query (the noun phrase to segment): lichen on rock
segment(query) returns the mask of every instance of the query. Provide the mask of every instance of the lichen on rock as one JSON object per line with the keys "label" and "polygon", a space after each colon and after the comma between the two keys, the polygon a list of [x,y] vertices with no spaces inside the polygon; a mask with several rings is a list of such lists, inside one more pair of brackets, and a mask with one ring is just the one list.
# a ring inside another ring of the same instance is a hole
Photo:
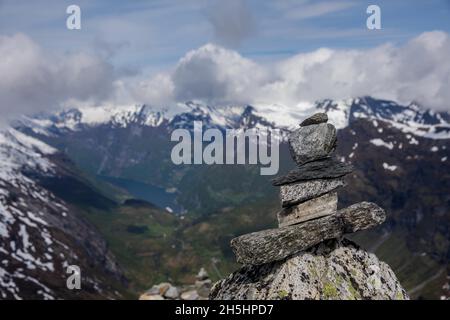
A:
{"label": "lichen on rock", "polygon": [[389,266],[380,260],[373,254],[365,251],[352,242],[346,239],[333,239],[319,244],[284,260],[257,266],[245,266],[233,273],[227,278],[216,283],[211,290],[210,299],[242,299],[271,300],[294,299],[353,300],[365,299],[384,300],[403,300],[409,298]]}

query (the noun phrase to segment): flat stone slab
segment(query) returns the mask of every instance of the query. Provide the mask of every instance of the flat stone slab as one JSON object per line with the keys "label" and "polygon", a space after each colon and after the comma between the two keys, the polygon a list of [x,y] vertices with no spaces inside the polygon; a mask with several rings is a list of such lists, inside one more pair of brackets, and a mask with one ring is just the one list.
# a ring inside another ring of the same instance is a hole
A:
{"label": "flat stone slab", "polygon": [[304,120],[300,125],[302,127],[316,124],[325,123],[328,121],[328,117],[326,113],[317,113],[312,116]]}
{"label": "flat stone slab", "polygon": [[238,262],[245,265],[259,265],[280,260],[299,252],[307,249],[325,240],[338,238],[345,234],[371,228],[384,222],[386,215],[383,209],[374,203],[362,202],[338,211],[334,214],[299,224],[287,226],[282,228],[265,230],[240,236],[231,240],[231,246],[236,256]]}
{"label": "flat stone slab", "polygon": [[287,207],[298,204],[305,201],[318,197],[326,193],[330,192],[346,185],[346,184],[343,178],[337,178],[333,179],[322,179],[303,181],[298,182],[284,185],[281,185],[280,190],[280,198],[282,207]]}
{"label": "flat stone slab", "polygon": [[336,192],[332,192],[323,195],[319,197],[302,203],[298,205],[289,207],[284,209],[277,214],[278,222],[280,227],[296,224],[306,221],[325,216],[333,214],[337,211],[337,206],[338,198]]}
{"label": "flat stone slab", "polygon": [[336,141],[337,139],[335,127],[331,124],[327,123],[318,124],[302,127],[294,131],[289,135],[288,139],[291,155],[297,164],[301,165],[308,162],[329,157],[336,147]]}
{"label": "flat stone slab", "polygon": [[285,175],[277,177],[271,181],[274,186],[278,186],[295,182],[308,180],[328,178],[336,178],[341,177],[352,172],[354,168],[352,165],[331,158],[327,158],[321,160],[307,163],[294,170],[292,170]]}

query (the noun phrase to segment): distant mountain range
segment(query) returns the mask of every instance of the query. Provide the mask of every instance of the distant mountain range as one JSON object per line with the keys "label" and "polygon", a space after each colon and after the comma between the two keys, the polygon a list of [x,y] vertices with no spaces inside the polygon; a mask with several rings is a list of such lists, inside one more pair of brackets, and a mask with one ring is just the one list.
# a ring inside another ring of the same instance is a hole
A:
{"label": "distant mountain range", "polygon": [[54,114],[43,114],[33,117],[24,117],[15,125],[32,129],[36,134],[51,135],[93,127],[108,125],[115,128],[125,128],[131,125],[138,125],[149,127],[189,128],[194,120],[203,121],[204,125],[208,127],[228,128],[251,127],[266,127],[281,128],[289,130],[295,128],[300,121],[312,113],[322,111],[327,113],[331,122],[339,129],[343,129],[357,119],[367,119],[384,121],[406,133],[412,133],[418,136],[436,139],[450,139],[450,114],[446,112],[436,112],[422,107],[415,103],[407,105],[401,105],[396,102],[376,99],[369,97],[359,98],[336,101],[332,100],[323,100],[313,104],[303,103],[291,108],[282,105],[232,106],[213,107],[198,101],[177,104],[169,108],[159,108],[146,105],[89,107],[64,111]]}
{"label": "distant mountain range", "polygon": [[[201,265],[217,278],[236,268],[228,244],[229,240],[237,235],[275,225],[278,191],[269,181],[272,177],[260,176],[258,167],[249,165],[177,166],[170,161],[170,134],[174,128],[192,128],[193,121],[201,120],[206,128],[279,128],[284,136],[306,117],[318,111],[327,112],[331,122],[338,128],[339,142],[337,154],[342,161],[352,162],[356,169],[348,180],[349,186],[339,193],[341,206],[364,200],[374,201],[387,209],[388,222],[374,232],[358,235],[354,238],[391,265],[402,283],[414,297],[435,298],[448,295],[448,264],[450,257],[450,181],[449,177],[450,113],[435,112],[413,103],[406,105],[368,97],[339,101],[325,100],[313,104],[303,103],[290,108],[278,105],[230,106],[214,107],[197,101],[178,104],[166,109],[148,106],[100,107],[72,109],[56,113],[21,118],[0,136],[0,157],[5,164],[0,171],[0,236],[6,239],[0,245],[0,295],[8,297],[72,297],[75,293],[64,290],[65,265],[82,263],[92,287],[83,297],[120,297],[136,293],[154,282],[170,278],[175,281],[188,282]],[[284,142],[280,150],[280,174],[294,167]],[[43,289],[30,289],[22,282],[28,277],[35,279]],[[40,223],[34,222],[32,217],[38,218]]]}

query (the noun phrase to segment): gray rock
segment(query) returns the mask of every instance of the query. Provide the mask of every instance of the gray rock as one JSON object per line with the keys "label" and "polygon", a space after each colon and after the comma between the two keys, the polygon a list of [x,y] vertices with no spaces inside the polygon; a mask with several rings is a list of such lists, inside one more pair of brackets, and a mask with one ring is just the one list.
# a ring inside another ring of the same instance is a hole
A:
{"label": "gray rock", "polygon": [[170,286],[164,294],[165,299],[166,298],[173,299],[177,299],[179,296],[179,292],[177,288],[173,286]]}
{"label": "gray rock", "polygon": [[353,170],[353,166],[339,161],[331,158],[327,158],[322,160],[307,163],[292,171],[283,176],[277,177],[271,181],[273,185],[278,186],[295,182],[302,181],[317,179],[328,178],[336,178],[341,177],[352,172]]}
{"label": "gray rock", "polygon": [[334,214],[299,224],[287,226],[282,228],[265,230],[240,236],[231,240],[231,246],[239,263],[243,264],[258,265],[274,261],[283,259],[300,251],[302,251],[325,240],[341,237],[344,234],[370,228],[380,224],[384,221],[386,216],[384,210],[374,203],[362,202],[338,211]]}
{"label": "gray rock", "polygon": [[139,297],[139,300],[166,300],[161,295],[157,294],[151,294],[145,293]]}
{"label": "gray rock", "polygon": [[181,299],[184,300],[198,300],[199,298],[199,296],[196,290],[191,290],[189,291],[183,292],[181,295]]}
{"label": "gray rock", "polygon": [[302,127],[292,132],[288,137],[291,155],[297,164],[301,165],[308,162],[329,157],[331,152],[336,148],[336,130],[333,125],[326,123],[319,124]]}
{"label": "gray rock", "polygon": [[212,285],[212,281],[210,279],[207,279],[203,280],[198,280],[195,282],[195,286],[198,294],[202,297],[208,297]]}
{"label": "gray rock", "polygon": [[205,287],[211,287],[212,283],[213,282],[209,279],[204,279],[206,280],[196,280],[195,285],[196,288]]}
{"label": "gray rock", "polygon": [[316,124],[325,123],[328,121],[328,117],[326,113],[317,113],[312,116],[304,120],[300,125],[302,127]]}
{"label": "gray rock", "polygon": [[282,207],[286,207],[294,205],[320,196],[327,193],[335,190],[346,185],[343,178],[335,178],[331,179],[322,179],[303,181],[298,182],[284,185],[281,185],[280,190],[280,198]]}
{"label": "gray rock", "polygon": [[171,287],[171,284],[166,282],[164,282],[157,285],[153,285],[152,288],[151,288],[145,292],[145,294],[150,295],[164,295],[167,290]]}
{"label": "gray rock", "polygon": [[323,195],[317,198],[284,209],[277,214],[278,222],[280,227],[296,224],[313,219],[321,217],[335,213],[337,210],[337,206],[338,198],[336,192],[332,192]]}
{"label": "gray rock", "polygon": [[167,282],[163,282],[156,286],[159,288],[159,294],[164,296],[167,290],[171,287],[173,286],[171,284]]}
{"label": "gray rock", "polygon": [[144,295],[159,295],[160,293],[159,286],[157,285],[153,285],[150,289],[145,292]]}
{"label": "gray rock", "polygon": [[299,300],[310,299],[332,299],[346,300],[363,299],[398,300],[409,299],[405,291],[388,265],[381,261],[373,254],[366,252],[350,241],[344,239],[340,240],[330,240],[315,246],[288,259],[259,266],[245,266],[225,279],[216,283],[211,290],[210,299],[253,299],[258,300],[291,299]]}

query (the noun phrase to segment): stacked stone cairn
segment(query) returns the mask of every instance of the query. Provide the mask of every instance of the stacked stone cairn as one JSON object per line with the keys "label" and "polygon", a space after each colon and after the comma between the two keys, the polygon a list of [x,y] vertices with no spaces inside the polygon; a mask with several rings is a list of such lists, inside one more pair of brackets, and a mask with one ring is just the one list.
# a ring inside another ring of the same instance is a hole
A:
{"label": "stacked stone cairn", "polygon": [[329,117],[324,113],[318,113],[300,123],[300,127],[291,133],[288,138],[291,154],[298,167],[287,174],[273,180],[273,185],[280,187],[280,196],[282,209],[277,214],[279,228],[261,231],[248,234],[232,239],[231,245],[239,263],[246,265],[260,265],[280,260],[305,250],[326,240],[340,238],[345,234],[371,228],[380,224],[385,221],[385,211],[374,203],[362,202],[340,210],[337,209],[338,198],[337,190],[345,185],[344,177],[353,171],[352,166],[338,161],[334,156],[337,141],[336,128],[331,124],[327,123]]}

